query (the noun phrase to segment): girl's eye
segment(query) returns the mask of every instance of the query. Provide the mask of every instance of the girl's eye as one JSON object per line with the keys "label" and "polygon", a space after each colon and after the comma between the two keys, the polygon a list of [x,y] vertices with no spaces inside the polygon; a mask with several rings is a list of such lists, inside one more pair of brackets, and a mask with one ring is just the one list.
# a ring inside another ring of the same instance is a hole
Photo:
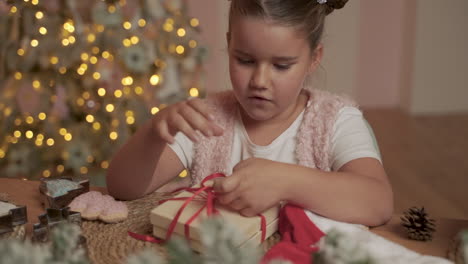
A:
{"label": "girl's eye", "polygon": [[237,58],[237,61],[241,64],[247,65],[255,63],[254,62],[254,61],[249,59]]}
{"label": "girl's eye", "polygon": [[279,70],[286,70],[290,69],[291,65],[289,64],[274,64],[274,67]]}

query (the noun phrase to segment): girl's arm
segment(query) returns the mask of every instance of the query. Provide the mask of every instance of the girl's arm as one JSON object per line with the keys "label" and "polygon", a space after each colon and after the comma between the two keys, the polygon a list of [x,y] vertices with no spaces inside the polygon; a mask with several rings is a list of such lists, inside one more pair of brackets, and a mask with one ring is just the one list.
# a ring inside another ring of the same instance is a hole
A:
{"label": "girl's arm", "polygon": [[371,158],[358,158],[347,163],[337,172],[327,172],[292,164],[281,163],[263,159],[248,159],[238,164],[235,168],[232,176],[214,182],[215,190],[219,192],[219,199],[222,203],[227,205],[247,216],[252,216],[262,212],[281,201],[287,201],[301,206],[323,216],[340,221],[363,224],[369,226],[381,225],[390,219],[393,209],[393,194],[384,169],[378,160]]}
{"label": "girl's arm", "polygon": [[174,136],[177,132],[181,132],[196,143],[200,137],[200,132],[207,136],[218,136],[222,134],[223,130],[213,122],[213,119],[210,114],[210,110],[202,99],[193,99],[180,102],[165,108],[144,124],[116,154],[112,160],[106,177],[107,183],[107,187],[109,194],[119,199],[128,200],[139,198],[157,189],[178,175],[184,168],[181,162],[177,156],[166,144],[174,142]]}

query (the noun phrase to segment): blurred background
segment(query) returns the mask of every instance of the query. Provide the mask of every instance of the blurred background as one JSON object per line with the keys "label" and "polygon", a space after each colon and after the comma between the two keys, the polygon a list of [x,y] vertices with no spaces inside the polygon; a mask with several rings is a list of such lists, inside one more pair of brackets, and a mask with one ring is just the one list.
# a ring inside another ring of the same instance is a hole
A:
{"label": "blurred background", "polygon": [[[1,176],[33,179],[70,174],[87,174],[96,185],[104,185],[103,176],[112,153],[141,123],[165,105],[181,99],[230,88],[227,64],[226,35],[229,0],[160,0],[124,1],[0,0],[0,124],[1,128],[0,155]],[[358,101],[377,138],[385,167],[394,188],[396,213],[413,206],[424,206],[433,216],[468,219],[468,29],[468,2],[464,0],[439,1],[435,0],[350,0],[344,8],[336,11],[328,17],[324,39],[325,53],[323,63],[315,79],[317,88],[350,95]]]}

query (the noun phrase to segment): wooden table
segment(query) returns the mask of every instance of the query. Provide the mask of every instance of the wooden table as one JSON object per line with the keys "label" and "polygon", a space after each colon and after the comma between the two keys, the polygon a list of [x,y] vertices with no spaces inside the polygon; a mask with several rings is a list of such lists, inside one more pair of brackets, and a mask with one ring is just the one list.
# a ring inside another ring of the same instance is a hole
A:
{"label": "wooden table", "polygon": [[[406,238],[404,230],[400,225],[399,215],[394,215],[388,223],[382,226],[370,229],[372,232],[382,236],[394,242],[404,246],[410,249],[423,254],[444,257],[446,257],[452,240],[459,231],[463,229],[468,229],[468,220],[461,220],[442,218],[436,218],[437,230],[432,241],[426,242],[415,241]],[[27,234],[30,236],[33,224],[38,222],[37,216],[45,212],[41,203],[40,194],[38,190],[39,181],[27,181],[15,179],[0,178],[0,193],[7,193],[14,202],[19,205],[27,205],[28,217]],[[91,189],[106,192],[105,188],[97,187],[91,187]]]}

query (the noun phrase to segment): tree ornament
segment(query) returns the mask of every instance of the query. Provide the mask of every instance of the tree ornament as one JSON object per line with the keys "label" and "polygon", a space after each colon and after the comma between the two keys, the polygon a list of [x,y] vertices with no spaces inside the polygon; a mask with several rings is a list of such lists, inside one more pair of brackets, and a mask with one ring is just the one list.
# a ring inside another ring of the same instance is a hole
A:
{"label": "tree ornament", "polygon": [[435,230],[435,219],[429,219],[424,207],[418,208],[420,207],[412,207],[403,213],[405,214],[401,218],[400,216],[402,226],[406,228],[407,232],[409,238],[414,240],[425,241],[432,240],[432,235]]}

